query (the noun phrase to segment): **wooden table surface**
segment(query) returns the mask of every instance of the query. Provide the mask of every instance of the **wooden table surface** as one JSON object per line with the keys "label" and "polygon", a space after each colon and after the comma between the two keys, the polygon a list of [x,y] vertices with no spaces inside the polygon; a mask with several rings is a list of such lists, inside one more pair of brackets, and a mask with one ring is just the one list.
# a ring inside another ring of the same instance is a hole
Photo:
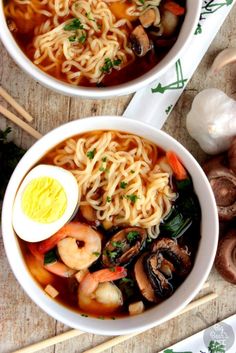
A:
{"label": "wooden table surface", "polygon": [[[0,45],[0,83],[34,118],[33,126],[43,134],[65,122],[75,119],[98,115],[121,115],[131,99],[132,95],[106,100],[89,100],[66,97],[53,92],[43,87],[28,76],[15,64],[1,44]],[[31,301],[16,280],[8,264],[1,237],[0,240],[0,353],[7,353],[25,346],[68,330],[66,326],[52,319]],[[236,287],[225,282],[213,269],[209,277],[210,289],[215,291],[220,295],[217,300],[174,319],[167,323],[146,332],[107,351],[115,353],[125,352],[142,353],[140,352],[151,353],[156,352],[216,322],[236,313]],[[207,73],[216,54],[221,50],[230,46],[236,47],[236,5],[232,10],[187,87],[164,126],[164,130],[181,142],[201,162],[206,157],[197,145],[189,136],[185,127],[185,117],[190,108],[193,97],[201,90],[208,87],[217,87],[236,99],[236,64],[232,64],[223,70],[215,77],[209,77]],[[49,348],[42,350],[46,353],[78,353],[105,341],[108,337],[86,334]],[[0,129],[11,125],[13,129],[12,137],[14,141],[24,148],[29,148],[34,142],[33,138],[8,122],[4,117],[0,116]],[[2,105],[7,106],[6,102],[0,101]]]}

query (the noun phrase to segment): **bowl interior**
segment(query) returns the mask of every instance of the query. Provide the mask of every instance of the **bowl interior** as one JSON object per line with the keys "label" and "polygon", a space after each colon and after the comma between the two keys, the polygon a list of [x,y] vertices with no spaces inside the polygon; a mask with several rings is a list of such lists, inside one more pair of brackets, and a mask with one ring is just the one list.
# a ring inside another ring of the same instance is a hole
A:
{"label": "bowl interior", "polygon": [[3,9],[3,0],[1,1],[0,12],[0,37],[4,45],[12,57],[18,65],[35,79],[45,86],[58,92],[66,95],[75,96],[80,96],[92,98],[104,98],[131,93],[136,91],[144,87],[159,77],[169,69],[187,48],[193,36],[199,18],[202,0],[187,0],[187,11],[184,22],[181,28],[177,41],[164,58],[152,69],[138,78],[123,84],[106,88],[88,87],[77,87],[63,82],[45,73],[32,63],[22,51],[17,44],[7,26]]}
{"label": "bowl interior", "polygon": [[[201,168],[192,156],[181,144],[165,133],[142,123],[124,118],[114,117],[98,117],[74,121],[61,126],[47,134],[33,145],[18,164],[11,178],[4,198],[2,216],[2,227],[4,244],[9,262],[16,277],[29,296],[44,310],[53,317],[69,326],[89,332],[100,334],[112,335],[125,334],[150,328],[168,319],[187,304],[196,295],[207,278],[213,263],[216,251],[218,238],[218,216],[213,194],[206,177]],[[193,269],[184,282],[169,299],[138,316],[118,319],[114,321],[108,320],[100,320],[93,318],[85,318],[50,299],[36,283],[30,274],[25,264],[15,235],[12,226],[11,217],[14,198],[20,183],[26,174],[39,160],[50,149],[67,138],[87,131],[108,130],[119,130],[136,134],[149,140],[160,146],[165,150],[170,149],[174,150],[180,157],[193,179],[194,187],[199,199],[202,213],[201,238],[198,251]]]}

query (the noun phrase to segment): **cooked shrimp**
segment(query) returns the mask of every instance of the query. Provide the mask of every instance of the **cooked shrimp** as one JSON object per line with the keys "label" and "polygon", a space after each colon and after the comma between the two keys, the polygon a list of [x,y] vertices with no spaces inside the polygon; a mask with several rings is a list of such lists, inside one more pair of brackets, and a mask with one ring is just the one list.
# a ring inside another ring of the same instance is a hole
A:
{"label": "cooked shrimp", "polygon": [[59,261],[56,261],[52,263],[46,264],[44,262],[44,255],[40,253],[39,252],[37,248],[37,243],[30,243],[29,242],[28,247],[35,260],[34,263],[35,270],[33,271],[33,275],[38,279],[40,283],[44,283],[45,273],[43,270],[43,268],[52,273],[61,277],[71,277],[76,271],[70,268],[63,263]]}
{"label": "cooked shrimp", "polygon": [[80,309],[81,309],[87,312],[96,312],[97,314],[106,315],[111,313],[117,310],[123,303],[123,299],[122,294],[119,288],[113,283],[111,281],[120,279],[126,276],[127,274],[126,270],[122,267],[116,267],[113,269],[104,269],[97,271],[93,273],[88,273],[82,280],[79,286],[78,293],[78,301]]}
{"label": "cooked shrimp", "polygon": [[62,260],[66,265],[72,269],[77,270],[85,269],[89,267],[98,257],[101,253],[101,235],[96,231],[88,225],[77,222],[72,222],[67,224],[51,237],[45,240],[40,243],[38,248],[40,253],[44,253],[55,247],[57,245],[59,254]]}

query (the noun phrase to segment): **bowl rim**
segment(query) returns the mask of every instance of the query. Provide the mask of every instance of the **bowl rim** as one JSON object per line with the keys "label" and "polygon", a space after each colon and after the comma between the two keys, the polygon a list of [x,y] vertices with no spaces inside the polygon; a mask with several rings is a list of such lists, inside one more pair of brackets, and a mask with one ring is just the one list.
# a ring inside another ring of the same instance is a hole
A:
{"label": "bowl rim", "polygon": [[8,28],[5,17],[3,7],[3,0],[2,0],[0,8],[0,38],[5,47],[10,55],[22,70],[29,74],[33,78],[44,86],[57,92],[65,95],[78,97],[91,98],[106,98],[115,96],[119,96],[132,93],[146,86],[154,81],[168,70],[178,59],[187,48],[190,43],[199,20],[200,12],[202,4],[202,0],[194,0],[196,1],[187,0],[187,13],[177,40],[171,49],[167,54],[156,66],[146,73],[135,79],[125,83],[105,88],[75,86],[59,80],[49,75],[41,70],[35,65],[31,61],[20,48]]}
{"label": "bowl rim", "polygon": [[[105,335],[118,335],[147,330],[168,320],[187,305],[197,294],[210,273],[217,249],[219,228],[217,209],[213,193],[207,178],[196,160],[178,141],[166,133],[144,123],[123,117],[101,116],[72,121],[52,130],[35,143],[25,154],[17,166],[10,179],[5,195],[2,208],[2,234],[6,254],[14,275],[29,297],[42,309],[52,317],[69,326],[91,333]],[[45,152],[62,141],[83,132],[98,130],[116,130],[133,133],[148,139],[157,144],[157,140],[161,141],[160,145],[164,148],[163,143],[171,145],[180,156],[185,165],[191,166],[191,173],[196,173],[193,179],[194,184],[198,177],[202,182],[196,186],[203,188],[200,202],[208,212],[206,219],[212,219],[205,228],[204,245],[201,237],[193,269],[186,279],[169,299],[137,316],[124,318],[113,321],[107,320],[102,321],[95,318],[86,318],[56,302],[45,294],[43,290],[30,275],[19,249],[19,245],[11,225],[11,210],[17,188],[27,172],[34,166]],[[207,248],[207,257],[205,253]]]}

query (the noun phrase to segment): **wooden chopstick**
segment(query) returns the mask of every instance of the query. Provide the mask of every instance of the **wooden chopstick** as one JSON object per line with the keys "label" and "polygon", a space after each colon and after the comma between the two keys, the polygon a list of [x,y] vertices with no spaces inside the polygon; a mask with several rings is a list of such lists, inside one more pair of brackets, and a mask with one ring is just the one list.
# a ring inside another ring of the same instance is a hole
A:
{"label": "wooden chopstick", "polygon": [[40,133],[29,125],[14,114],[6,109],[6,108],[0,105],[0,113],[4,115],[7,118],[20,127],[25,131],[35,138],[38,139],[39,139],[43,136]]}
{"label": "wooden chopstick", "polygon": [[[52,345],[60,343],[68,339],[76,337],[84,333],[84,332],[77,330],[73,329],[68,331],[64,333],[37,343],[15,351],[11,353],[32,353],[36,352],[41,349],[52,346]],[[141,331],[126,335],[118,336],[82,353],[97,353],[101,352],[106,349],[110,348],[131,338],[145,331]],[[206,295],[201,298],[194,301],[187,305],[177,316],[185,313],[218,297],[217,293],[211,293]],[[207,287],[208,283],[203,286],[203,289]],[[171,319],[176,316],[174,315]]]}
{"label": "wooden chopstick", "polygon": [[[128,335],[126,335],[118,336],[94,347],[83,352],[84,353],[100,353],[107,349],[111,348],[118,344],[122,343],[130,338],[140,334],[141,333],[145,332],[146,331],[142,331],[140,332],[136,332],[132,334]],[[177,316],[181,315],[197,307],[217,298],[219,296],[215,293],[211,293],[207,295],[188,304]],[[169,319],[175,318],[175,314],[174,316]]]}
{"label": "wooden chopstick", "polygon": [[82,334],[84,334],[84,332],[74,329],[73,329],[58,335],[42,341],[31,345],[16,351],[12,352],[13,353],[31,353],[36,352],[43,349],[72,338],[77,337]]}
{"label": "wooden chopstick", "polygon": [[0,96],[2,96],[17,112],[29,122],[31,122],[33,119],[31,115],[12,98],[0,85]]}

